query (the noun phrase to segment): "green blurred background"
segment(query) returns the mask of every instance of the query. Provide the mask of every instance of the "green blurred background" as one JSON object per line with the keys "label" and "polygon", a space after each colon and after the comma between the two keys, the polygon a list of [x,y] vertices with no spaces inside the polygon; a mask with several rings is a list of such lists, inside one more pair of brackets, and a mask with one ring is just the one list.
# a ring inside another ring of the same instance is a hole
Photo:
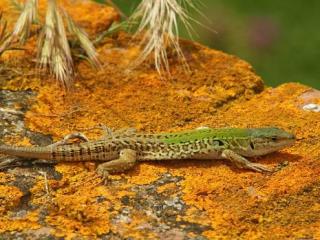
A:
{"label": "green blurred background", "polygon": [[[194,0],[194,3],[202,3],[199,7],[200,11],[209,19],[205,19],[195,12],[192,12],[194,18],[198,19],[204,24],[216,31],[216,33],[210,32],[200,25],[194,24],[194,29],[197,34],[192,39],[210,47],[238,56],[252,64],[257,72],[264,80],[267,85],[275,86],[285,82],[299,82],[320,89],[320,69],[318,60],[320,60],[320,32],[317,26],[320,22],[320,0],[281,0],[277,1],[267,0],[199,0]],[[141,0],[112,0],[125,14],[129,15]],[[180,36],[186,38],[191,38],[182,27]],[[96,0],[102,2],[105,0]]]}

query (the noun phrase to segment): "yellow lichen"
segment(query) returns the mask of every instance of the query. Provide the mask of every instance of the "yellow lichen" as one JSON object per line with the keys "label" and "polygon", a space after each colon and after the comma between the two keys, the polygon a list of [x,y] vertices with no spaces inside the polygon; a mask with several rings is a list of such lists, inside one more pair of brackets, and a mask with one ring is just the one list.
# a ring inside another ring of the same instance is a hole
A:
{"label": "yellow lichen", "polygon": [[[67,94],[50,80],[41,82],[37,79],[17,77],[5,83],[7,89],[36,89],[37,94],[25,117],[26,125],[30,130],[52,135],[57,141],[70,132],[81,131],[94,140],[104,134],[101,129],[93,127],[101,123],[113,128],[133,127],[148,132],[176,131],[204,126],[219,127],[250,127],[277,126],[293,132],[297,135],[297,143],[292,147],[256,160],[271,167],[279,167],[279,171],[269,175],[240,170],[225,161],[204,161],[186,160],[140,163],[125,173],[111,176],[111,184],[104,186],[102,180],[95,172],[95,163],[59,163],[55,168],[62,178],[45,180],[43,176],[39,177],[31,189],[31,203],[40,208],[49,210],[44,222],[52,228],[52,234],[68,239],[85,237],[94,238],[113,232],[123,238],[149,239],[159,237],[153,230],[159,218],[122,202],[134,202],[137,195],[135,187],[156,183],[165,173],[180,180],[162,185],[156,189],[161,196],[182,198],[186,211],[174,216],[176,221],[208,227],[201,236],[221,239],[302,238],[308,236],[319,239],[319,207],[317,203],[319,195],[319,175],[320,123],[318,113],[302,110],[304,104],[320,102],[318,93],[305,86],[292,83],[265,89],[260,78],[253,73],[251,66],[240,59],[182,40],[182,47],[187,47],[193,76],[188,76],[172,57],[172,79],[161,79],[151,67],[146,64],[130,72],[126,71],[129,63],[138,55],[137,44],[123,32],[111,39],[107,39],[104,46],[99,49],[101,60],[105,64],[101,70],[94,70],[86,63],[80,63],[78,67],[81,76],[76,81],[73,91]],[[3,216],[0,220],[1,231],[21,230],[37,226],[37,209],[28,217],[10,222],[9,216]],[[22,193],[16,189],[9,191],[11,187],[1,185],[4,193],[10,192],[6,201],[1,205],[3,209],[10,209],[10,204],[19,202]],[[0,174],[0,184],[14,180],[11,173]],[[120,219],[122,209],[127,209],[130,214],[127,218]]]}
{"label": "yellow lichen", "polygon": [[26,231],[38,229],[42,226],[38,223],[39,220],[38,215],[39,217],[39,213],[38,211],[34,211],[34,212],[29,213],[25,216],[20,218],[12,218],[9,216],[4,216],[0,217],[0,233],[8,232],[21,231]]}
{"label": "yellow lichen", "polygon": [[0,213],[1,215],[5,213],[6,211],[15,207],[20,203],[20,200],[23,195],[21,191],[17,188],[13,186],[10,186],[0,185]]}

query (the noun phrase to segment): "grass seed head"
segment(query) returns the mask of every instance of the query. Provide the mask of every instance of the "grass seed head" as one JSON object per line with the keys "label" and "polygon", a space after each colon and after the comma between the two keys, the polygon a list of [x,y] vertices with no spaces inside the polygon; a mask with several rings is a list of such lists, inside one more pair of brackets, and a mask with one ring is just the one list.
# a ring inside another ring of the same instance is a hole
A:
{"label": "grass seed head", "polygon": [[2,12],[0,12],[0,56],[6,51],[10,49],[11,43],[11,34],[7,32],[7,23],[6,21],[2,19]]}
{"label": "grass seed head", "polygon": [[155,66],[160,75],[164,71],[169,73],[169,64],[167,52],[168,48],[172,48],[186,69],[189,70],[186,60],[180,46],[178,36],[179,32],[178,23],[179,19],[189,32],[191,32],[191,26],[190,22],[194,20],[189,15],[187,11],[188,7],[195,8],[195,6],[191,0],[143,0],[138,6],[131,17],[131,22],[136,22],[140,20],[140,23],[137,30],[137,34],[143,34],[141,44],[144,45],[142,52],[134,64],[138,65],[148,58],[149,55],[153,53],[154,57]]}
{"label": "grass seed head", "polygon": [[22,11],[15,25],[12,35],[17,38],[19,39],[20,43],[25,43],[30,34],[30,31],[32,23],[37,19],[38,1],[39,0],[26,0]]}
{"label": "grass seed head", "polygon": [[64,14],[67,20],[68,25],[68,29],[70,33],[74,35],[79,42],[81,47],[85,52],[87,55],[90,62],[91,63],[96,67],[99,67],[100,65],[98,58],[98,55],[94,46],[90,39],[89,40],[88,36],[85,31],[84,31],[79,27],[76,24],[70,16],[64,10]]}
{"label": "grass seed head", "polygon": [[38,47],[40,51],[38,58],[39,58],[39,63],[41,68],[49,68],[50,73],[66,88],[68,89],[71,86],[74,75],[74,69],[73,62],[69,45],[62,17],[60,11],[57,6],[55,0],[48,0],[48,4],[46,17],[45,22],[42,33],[39,40]]}

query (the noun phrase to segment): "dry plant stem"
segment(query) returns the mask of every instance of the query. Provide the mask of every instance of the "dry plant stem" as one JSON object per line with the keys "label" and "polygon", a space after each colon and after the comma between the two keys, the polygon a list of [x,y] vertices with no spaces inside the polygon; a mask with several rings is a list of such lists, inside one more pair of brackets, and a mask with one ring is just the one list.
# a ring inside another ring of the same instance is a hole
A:
{"label": "dry plant stem", "polygon": [[152,53],[154,54],[154,60],[157,71],[161,74],[163,70],[169,73],[169,65],[167,53],[167,49],[172,48],[174,49],[179,59],[187,70],[189,69],[182,51],[180,47],[178,35],[179,31],[177,22],[179,18],[188,30],[188,32],[191,28],[190,21],[193,20],[181,5],[184,4],[188,5],[193,8],[195,7],[191,1],[192,0],[143,0],[137,8],[131,18],[134,21],[141,19],[137,32],[137,34],[143,33],[141,44],[144,45],[142,52],[135,63],[135,65],[139,65],[142,62]]}
{"label": "dry plant stem", "polygon": [[11,35],[7,33],[7,23],[6,21],[2,21],[2,11],[0,14],[0,57],[2,53],[10,49],[11,41]]}
{"label": "dry plant stem", "polygon": [[[76,25],[68,14],[58,8],[56,0],[47,0],[47,11],[45,19],[45,23],[42,28],[42,32],[39,38],[38,47],[38,58],[39,68],[48,69],[50,73],[61,83],[64,88],[68,90],[72,85],[72,81],[74,77],[74,66],[71,52],[62,16],[66,17],[69,30],[79,41],[81,46],[87,54],[90,61],[94,66],[99,66],[99,62],[97,57],[97,53],[92,43],[84,31],[78,27]],[[37,21],[37,16],[38,0],[26,0],[23,9],[11,35],[3,40],[0,39],[0,54],[9,48],[13,40],[18,39],[21,45],[25,42],[30,35],[30,30],[32,23]],[[0,37],[3,35],[1,30]]]}
{"label": "dry plant stem", "polygon": [[37,19],[38,0],[27,0],[24,5],[24,7],[15,25],[12,35],[13,38],[18,38],[20,43],[22,44],[26,41],[30,34],[30,31],[32,23]]}
{"label": "dry plant stem", "polygon": [[96,50],[93,44],[88,37],[85,31],[78,27],[69,15],[64,11],[64,14],[67,20],[69,32],[73,34],[79,41],[81,46],[85,51],[90,61],[93,66],[98,67],[100,66]]}
{"label": "dry plant stem", "polygon": [[11,41],[11,37],[9,37],[3,41],[0,46],[0,57],[4,51],[5,53],[5,51],[10,49]]}
{"label": "dry plant stem", "polygon": [[39,45],[39,49],[42,49],[39,57],[40,61],[40,67],[45,68],[49,67],[51,74],[55,76],[56,79],[60,81],[63,86],[67,89],[69,89],[72,83],[72,80],[74,76],[74,68],[70,49],[65,29],[63,22],[62,17],[56,3],[56,0],[48,0],[48,5],[45,23],[42,34],[40,38]]}

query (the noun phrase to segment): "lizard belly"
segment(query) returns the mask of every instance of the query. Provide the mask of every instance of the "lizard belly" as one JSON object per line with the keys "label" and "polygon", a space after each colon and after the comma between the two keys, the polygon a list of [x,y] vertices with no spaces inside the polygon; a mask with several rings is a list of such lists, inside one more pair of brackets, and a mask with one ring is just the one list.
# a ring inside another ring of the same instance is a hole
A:
{"label": "lizard belly", "polygon": [[167,160],[190,159],[222,159],[221,152],[222,151],[211,151],[208,153],[200,153],[177,151],[170,152],[152,151],[143,151],[138,154],[138,161]]}
{"label": "lizard belly", "polygon": [[221,152],[217,151],[212,151],[214,152],[206,153],[199,153],[194,155],[189,158],[191,159],[195,159],[204,160],[209,159],[207,160],[218,159],[223,159],[222,155],[221,157]]}

